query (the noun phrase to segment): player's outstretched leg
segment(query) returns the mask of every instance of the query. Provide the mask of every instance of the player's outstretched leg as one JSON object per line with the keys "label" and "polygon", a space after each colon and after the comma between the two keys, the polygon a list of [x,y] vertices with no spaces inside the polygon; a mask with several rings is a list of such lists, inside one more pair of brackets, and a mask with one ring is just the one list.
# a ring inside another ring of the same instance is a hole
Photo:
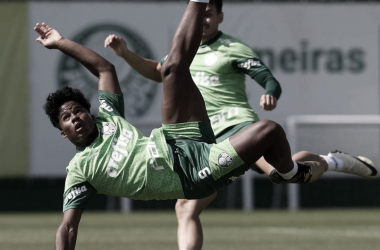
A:
{"label": "player's outstretched leg", "polygon": [[245,163],[249,165],[254,164],[262,155],[265,160],[275,168],[269,175],[270,180],[275,183],[310,183],[320,178],[326,168],[318,161],[313,161],[302,163],[297,163],[292,160],[290,147],[284,131],[280,125],[272,121],[266,120],[262,120],[254,124],[232,136],[229,140],[236,152]]}
{"label": "player's outstretched leg", "polygon": [[328,153],[328,157],[330,157],[335,160],[331,168],[334,171],[352,174],[364,177],[371,178],[377,178],[379,175],[379,167],[374,164],[371,160],[363,156],[353,156],[349,154],[342,152],[338,150],[335,150]]}
{"label": "player's outstretched leg", "polygon": [[168,57],[162,67],[161,71],[163,82],[162,113],[162,124],[169,124],[182,123],[196,121],[209,121],[206,110],[203,98],[201,94],[192,79],[189,68],[201,42],[205,9],[208,1],[196,2],[191,0],[188,5],[176,30]]}
{"label": "player's outstretched leg", "polygon": [[369,158],[362,156],[353,156],[349,154],[342,152],[338,150],[335,150],[328,153],[328,155],[317,155],[312,153],[308,151],[300,151],[293,155],[293,161],[316,161],[325,162],[325,171],[330,171],[346,173],[355,175],[367,178],[377,178],[379,175],[379,167],[374,164]]}

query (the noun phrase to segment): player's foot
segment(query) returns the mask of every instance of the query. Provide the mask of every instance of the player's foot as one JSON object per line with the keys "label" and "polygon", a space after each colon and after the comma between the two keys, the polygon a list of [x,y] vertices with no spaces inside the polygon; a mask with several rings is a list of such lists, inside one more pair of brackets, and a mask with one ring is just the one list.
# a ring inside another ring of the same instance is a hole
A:
{"label": "player's foot", "polygon": [[298,170],[297,172],[291,179],[287,180],[282,177],[278,172],[276,169],[272,170],[270,174],[269,173],[269,178],[272,182],[276,184],[295,183],[302,184],[311,183],[315,181],[321,177],[324,172],[324,169],[320,166],[318,162],[303,162],[301,163],[297,163],[298,165]]}
{"label": "player's foot", "polygon": [[341,172],[348,173],[368,178],[377,178],[379,175],[379,168],[369,159],[365,157],[361,156],[352,156],[346,153],[342,152],[338,150],[335,150],[328,153],[328,156],[332,156],[336,157],[341,160],[342,160],[344,166],[340,169],[335,170]]}

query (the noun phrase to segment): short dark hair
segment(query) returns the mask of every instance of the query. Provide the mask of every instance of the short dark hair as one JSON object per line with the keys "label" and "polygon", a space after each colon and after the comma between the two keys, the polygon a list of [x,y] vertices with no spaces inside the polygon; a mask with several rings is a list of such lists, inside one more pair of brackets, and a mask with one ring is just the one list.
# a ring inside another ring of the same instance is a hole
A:
{"label": "short dark hair", "polygon": [[216,9],[218,14],[222,12],[223,0],[210,0],[209,3],[209,5],[215,5]]}
{"label": "short dark hair", "polygon": [[61,129],[59,125],[59,108],[65,103],[70,101],[74,101],[78,103],[84,107],[89,113],[91,105],[80,90],[66,86],[63,87],[63,88],[54,92],[49,94],[46,100],[46,102],[43,108],[50,119],[53,126],[59,129]]}
{"label": "short dark hair", "polygon": [[[208,4],[211,5],[215,5],[217,12],[219,15],[222,12],[223,0],[210,0]],[[186,1],[189,2],[189,0]]]}

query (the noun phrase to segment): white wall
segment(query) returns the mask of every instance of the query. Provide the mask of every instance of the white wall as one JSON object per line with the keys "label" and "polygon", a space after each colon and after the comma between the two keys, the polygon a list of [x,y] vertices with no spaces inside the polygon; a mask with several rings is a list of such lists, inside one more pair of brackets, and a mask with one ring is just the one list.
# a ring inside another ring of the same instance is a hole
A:
{"label": "white wall", "polygon": [[[283,125],[287,116],[297,114],[379,114],[379,17],[380,5],[329,5],[253,4],[249,3],[231,4],[226,3],[224,7],[225,17],[224,23],[220,26],[221,30],[242,40],[259,52],[269,49],[274,55],[273,65],[265,55],[261,57],[272,69],[273,73],[282,85],[283,91],[276,110],[271,112],[260,111],[259,98],[263,91],[261,87],[249,79],[247,83],[251,106],[258,112],[261,119],[272,119]],[[65,174],[65,168],[75,152],[74,146],[61,138],[58,130],[52,127],[42,108],[47,95],[58,88],[57,71],[62,55],[59,51],[48,51],[35,41],[36,35],[32,28],[35,23],[44,21],[60,31],[65,37],[72,38],[94,24],[114,23],[134,31],[146,42],[153,52],[154,59],[159,60],[168,53],[173,33],[185,8],[184,3],[66,3],[30,2],[29,10],[30,38],[30,60],[29,67],[31,95],[30,116],[31,156],[30,175],[35,176],[57,176]],[[131,71],[124,62],[102,47],[103,40],[108,33],[103,31],[92,38],[88,45],[114,63],[122,79]],[[160,103],[162,90],[159,84],[151,105],[141,117],[127,117],[133,124],[160,124]],[[140,98],[134,99],[137,94],[132,91],[126,94],[126,100],[134,100],[129,105],[135,105]],[[79,76],[79,81],[88,74]],[[143,83],[146,87],[153,83]],[[93,103],[97,108],[96,97]]]}

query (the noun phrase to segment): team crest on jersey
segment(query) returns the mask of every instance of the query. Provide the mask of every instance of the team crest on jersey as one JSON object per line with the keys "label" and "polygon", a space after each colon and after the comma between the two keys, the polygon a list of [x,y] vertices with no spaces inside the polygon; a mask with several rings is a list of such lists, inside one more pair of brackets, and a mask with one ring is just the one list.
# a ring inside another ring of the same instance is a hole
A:
{"label": "team crest on jersey", "polygon": [[105,123],[102,128],[101,131],[102,135],[111,135],[115,133],[116,131],[116,126],[114,124],[110,123]]}
{"label": "team crest on jersey", "polygon": [[233,158],[227,153],[225,152],[221,152],[223,153],[219,154],[218,159],[218,165],[221,167],[227,168],[232,166],[233,162]]}
{"label": "team crest on jersey", "polygon": [[215,64],[217,62],[218,58],[217,54],[215,52],[211,52],[207,54],[204,59],[204,64],[207,66],[211,66]]}

